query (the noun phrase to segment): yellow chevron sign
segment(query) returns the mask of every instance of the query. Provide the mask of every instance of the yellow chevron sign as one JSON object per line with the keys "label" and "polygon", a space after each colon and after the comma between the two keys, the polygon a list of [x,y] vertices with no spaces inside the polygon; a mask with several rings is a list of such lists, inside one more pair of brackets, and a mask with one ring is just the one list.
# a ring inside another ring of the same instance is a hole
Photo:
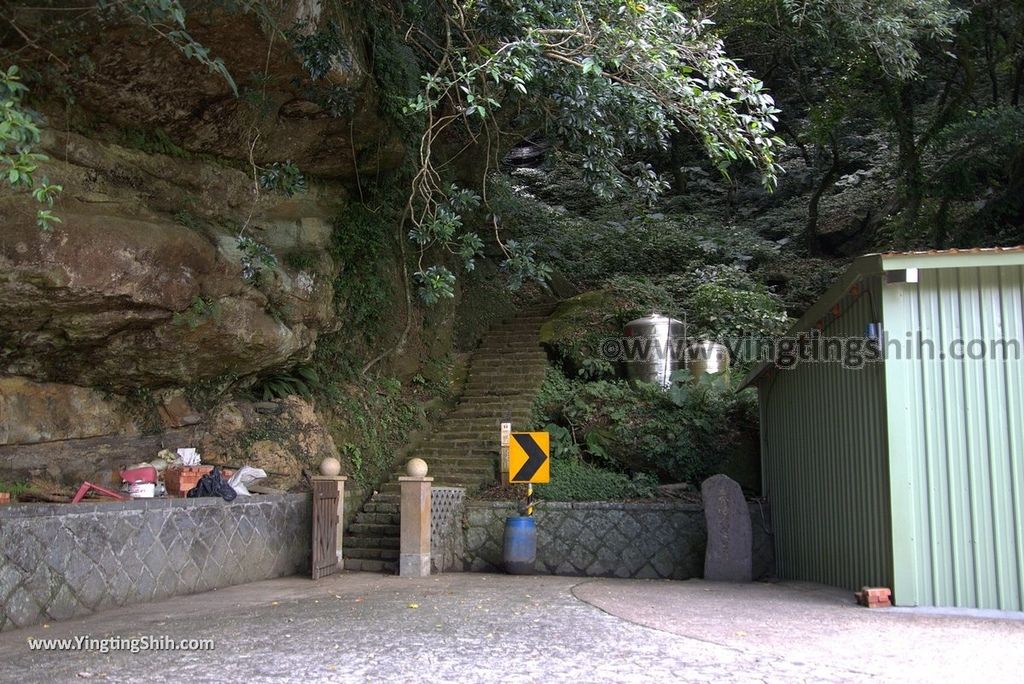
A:
{"label": "yellow chevron sign", "polygon": [[509,445],[509,483],[524,483],[541,484],[550,482],[550,434],[545,432],[512,433]]}

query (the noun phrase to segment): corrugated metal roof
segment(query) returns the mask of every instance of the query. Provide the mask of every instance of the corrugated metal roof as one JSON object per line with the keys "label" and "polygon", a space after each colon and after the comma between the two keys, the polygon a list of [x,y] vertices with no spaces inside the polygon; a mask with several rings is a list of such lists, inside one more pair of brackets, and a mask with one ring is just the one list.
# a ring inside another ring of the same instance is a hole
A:
{"label": "corrugated metal roof", "polygon": [[[810,329],[827,318],[832,307],[839,302],[864,276],[911,268],[925,269],[930,268],[954,268],[1011,265],[1024,265],[1024,245],[1002,247],[875,253],[857,258],[839,279],[785,334],[790,337]],[[762,362],[743,379],[737,391],[742,390],[751,385],[773,364],[769,362]]]}
{"label": "corrugated metal roof", "polygon": [[1019,245],[1015,246],[982,248],[953,249],[941,250],[930,250],[895,252],[887,252],[879,253],[876,255],[884,258],[896,256],[951,256],[969,254],[1008,253],[1024,252],[1024,245]]}

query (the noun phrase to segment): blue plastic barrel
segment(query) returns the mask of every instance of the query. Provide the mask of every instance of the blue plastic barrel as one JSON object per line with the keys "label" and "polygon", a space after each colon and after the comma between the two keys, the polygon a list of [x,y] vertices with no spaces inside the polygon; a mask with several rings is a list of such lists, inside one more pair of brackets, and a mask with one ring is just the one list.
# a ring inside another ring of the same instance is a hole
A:
{"label": "blue plastic barrel", "polygon": [[536,528],[534,518],[527,516],[511,516],[506,518],[504,531],[503,562],[506,572],[513,574],[533,574],[536,557]]}

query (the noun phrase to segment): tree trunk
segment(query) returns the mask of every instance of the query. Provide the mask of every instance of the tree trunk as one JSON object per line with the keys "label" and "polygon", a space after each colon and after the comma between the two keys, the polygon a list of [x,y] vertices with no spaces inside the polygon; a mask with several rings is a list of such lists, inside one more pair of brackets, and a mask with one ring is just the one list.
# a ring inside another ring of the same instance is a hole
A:
{"label": "tree trunk", "polygon": [[830,141],[831,160],[829,167],[819,181],[809,201],[808,210],[808,215],[803,237],[804,244],[810,255],[820,255],[822,251],[817,228],[820,212],[820,201],[825,192],[840,178],[841,161],[838,146],[835,136],[831,134]]}
{"label": "tree trunk", "polygon": [[916,225],[920,212],[924,194],[924,181],[919,147],[916,137],[915,109],[912,89],[909,84],[901,84],[895,100],[891,105],[897,134],[900,182],[902,187],[903,201],[903,215],[906,228],[911,229]]}

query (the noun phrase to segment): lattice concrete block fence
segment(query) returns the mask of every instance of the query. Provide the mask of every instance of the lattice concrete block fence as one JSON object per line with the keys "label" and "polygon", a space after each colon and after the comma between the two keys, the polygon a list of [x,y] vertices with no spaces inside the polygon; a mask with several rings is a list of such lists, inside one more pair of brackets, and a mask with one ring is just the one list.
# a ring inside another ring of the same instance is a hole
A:
{"label": "lattice concrete block fence", "polygon": [[308,493],[235,499],[231,504],[218,498],[198,499],[142,500],[120,503],[61,505],[0,506],[0,629],[8,629],[90,613],[105,608],[152,600],[309,571],[311,504]]}
{"label": "lattice concrete block fence", "polygon": [[[538,533],[537,572],[560,575],[682,579],[702,577],[707,536],[703,508],[697,504],[584,502],[570,503],[542,502],[535,513]],[[504,521],[507,516],[515,514],[514,505],[504,502],[471,502],[465,506],[464,547],[461,557],[463,569],[471,571],[496,571],[501,569]],[[774,575],[774,565],[768,510],[755,503],[750,505],[753,531],[753,576],[758,579]]]}

